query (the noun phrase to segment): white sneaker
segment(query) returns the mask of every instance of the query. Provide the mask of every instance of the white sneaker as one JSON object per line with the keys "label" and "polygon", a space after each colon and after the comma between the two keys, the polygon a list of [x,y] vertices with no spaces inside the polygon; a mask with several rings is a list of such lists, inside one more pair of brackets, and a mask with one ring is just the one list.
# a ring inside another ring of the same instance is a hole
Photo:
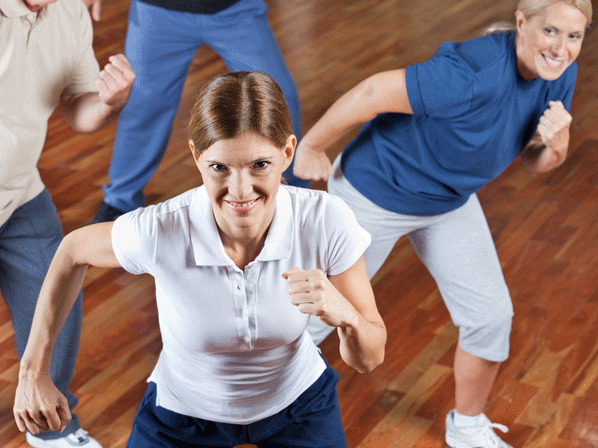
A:
{"label": "white sneaker", "polygon": [[45,440],[35,436],[28,432],[26,434],[27,443],[34,448],[70,448],[74,447],[97,448],[102,448],[102,446],[94,439],[88,436],[88,432],[80,428],[73,433],[57,439]]}
{"label": "white sneaker", "polygon": [[508,432],[508,428],[501,424],[492,423],[483,413],[480,419],[479,425],[473,427],[459,428],[454,425],[453,409],[447,414],[446,421],[446,431],[445,438],[446,444],[452,448],[513,448],[501,439],[500,439],[493,429],[494,428],[500,429],[504,433]]}

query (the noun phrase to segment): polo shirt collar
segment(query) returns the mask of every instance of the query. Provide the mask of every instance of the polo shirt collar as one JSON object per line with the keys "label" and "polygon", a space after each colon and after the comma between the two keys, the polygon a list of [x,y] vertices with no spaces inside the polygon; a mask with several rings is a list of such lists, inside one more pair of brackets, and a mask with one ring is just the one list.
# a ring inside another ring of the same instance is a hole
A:
{"label": "polo shirt collar", "polygon": [[[220,266],[233,265],[232,261],[225,252],[213,214],[212,208],[204,186],[196,189],[191,202],[189,212],[191,224],[190,231],[191,251],[197,266]],[[267,261],[285,259],[289,258],[293,244],[294,226],[292,205],[290,195],[287,189],[281,185],[276,196],[276,210],[266,238],[264,246],[256,260],[261,261]]]}
{"label": "polo shirt collar", "polygon": [[[38,14],[31,11],[27,8],[22,0],[0,0],[0,11],[7,17],[11,18],[29,15],[30,14]],[[42,9],[42,14],[44,14],[49,4]]]}

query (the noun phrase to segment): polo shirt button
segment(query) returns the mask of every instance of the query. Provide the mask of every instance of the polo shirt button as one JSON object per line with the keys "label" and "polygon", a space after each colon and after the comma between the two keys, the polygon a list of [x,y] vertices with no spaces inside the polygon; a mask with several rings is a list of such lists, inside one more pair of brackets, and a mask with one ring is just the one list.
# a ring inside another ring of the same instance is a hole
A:
{"label": "polo shirt button", "polygon": [[236,285],[236,289],[238,290],[242,289],[240,287],[240,285]]}
{"label": "polo shirt button", "polygon": [[246,343],[249,343],[250,341],[250,337],[248,336],[246,336],[243,338]]}

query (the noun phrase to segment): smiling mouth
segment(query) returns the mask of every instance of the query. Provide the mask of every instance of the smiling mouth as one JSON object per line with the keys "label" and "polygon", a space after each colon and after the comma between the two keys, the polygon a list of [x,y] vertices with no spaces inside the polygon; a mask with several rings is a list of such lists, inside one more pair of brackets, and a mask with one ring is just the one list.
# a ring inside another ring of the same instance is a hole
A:
{"label": "smiling mouth", "polygon": [[253,209],[257,203],[259,198],[258,198],[251,201],[243,202],[224,201],[233,211],[240,214],[247,213]]}
{"label": "smiling mouth", "polygon": [[559,60],[551,58],[548,56],[544,54],[542,54],[543,58],[546,63],[546,64],[550,69],[557,70],[561,69],[564,64],[564,61]]}

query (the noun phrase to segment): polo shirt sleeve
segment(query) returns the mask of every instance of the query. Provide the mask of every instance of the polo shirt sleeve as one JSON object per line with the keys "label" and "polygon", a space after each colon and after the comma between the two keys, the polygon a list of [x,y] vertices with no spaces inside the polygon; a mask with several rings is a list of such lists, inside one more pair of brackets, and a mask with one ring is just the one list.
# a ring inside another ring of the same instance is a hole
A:
{"label": "polo shirt sleeve", "polygon": [[79,44],[78,50],[78,54],[74,61],[70,75],[69,83],[64,91],[68,94],[79,94],[93,92],[97,92],[98,90],[95,84],[99,76],[99,65],[96,58],[92,44],[93,40],[93,29],[90,15],[83,1],[74,1],[74,18],[78,23],[74,24],[73,28],[76,38],[74,37]]}
{"label": "polo shirt sleeve", "polygon": [[422,63],[406,67],[406,84],[408,96],[414,115],[437,118],[455,118],[463,115],[471,108],[473,96],[473,73],[466,61],[456,52],[454,42],[449,42],[440,46],[438,52],[430,59]]}
{"label": "polo shirt sleeve", "polygon": [[327,275],[336,275],[345,271],[355,264],[359,258],[370,244],[371,240],[370,234],[359,225],[352,211],[343,200],[338,197],[332,195],[328,195],[328,202],[324,212],[325,233],[327,248]]}
{"label": "polo shirt sleeve", "polygon": [[133,274],[153,273],[154,269],[155,251],[157,230],[158,226],[154,211],[154,205],[146,208],[141,208],[129,213],[127,213],[117,218],[113,225],[111,237],[114,252],[118,261],[125,270]]}

